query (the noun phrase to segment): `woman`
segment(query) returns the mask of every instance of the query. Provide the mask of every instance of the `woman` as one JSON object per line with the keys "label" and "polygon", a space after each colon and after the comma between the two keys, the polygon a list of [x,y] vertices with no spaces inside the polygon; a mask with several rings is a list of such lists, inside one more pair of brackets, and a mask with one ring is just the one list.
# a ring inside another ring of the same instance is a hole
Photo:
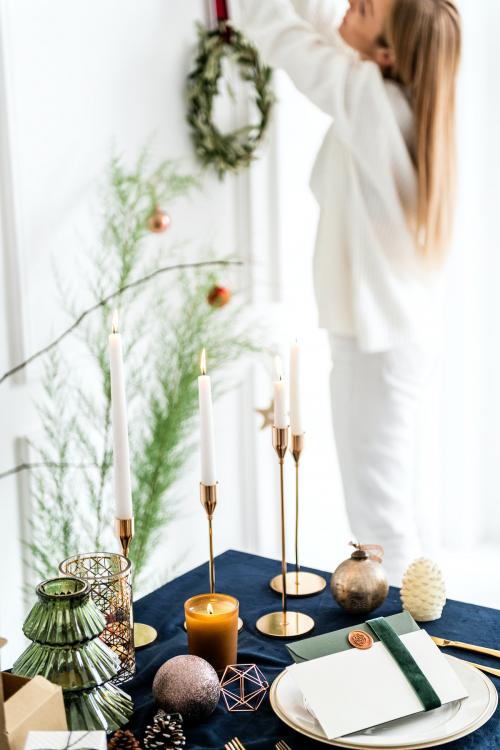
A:
{"label": "woman", "polygon": [[453,212],[455,87],[461,47],[460,17],[453,0],[352,0],[339,29],[335,28],[331,3],[307,0],[232,0],[235,22],[256,42],[268,64],[284,68],[299,89],[333,119],[318,157],[310,183],[320,207],[314,270],[320,325],[330,332],[333,356],[332,385],[333,422],[348,514],[352,529],[360,542],[378,542],[385,547],[385,561],[391,582],[399,584],[405,565],[420,552],[413,496],[413,467],[418,400],[431,367],[439,325],[439,272],[450,238]]}

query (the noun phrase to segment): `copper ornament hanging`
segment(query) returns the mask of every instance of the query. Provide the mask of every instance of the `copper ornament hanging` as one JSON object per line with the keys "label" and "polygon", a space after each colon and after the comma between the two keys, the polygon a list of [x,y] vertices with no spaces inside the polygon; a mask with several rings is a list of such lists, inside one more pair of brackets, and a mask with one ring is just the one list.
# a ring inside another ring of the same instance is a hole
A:
{"label": "copper ornament hanging", "polygon": [[351,557],[340,564],[332,575],[331,584],[332,595],[338,604],[351,614],[364,615],[379,607],[386,599],[389,588],[387,578],[382,565],[383,548],[378,545],[364,545],[350,543],[356,548]]}
{"label": "copper ornament hanging", "polygon": [[147,227],[151,232],[156,233],[163,233],[169,228],[171,221],[170,216],[163,210],[158,205],[150,216],[147,221]]}

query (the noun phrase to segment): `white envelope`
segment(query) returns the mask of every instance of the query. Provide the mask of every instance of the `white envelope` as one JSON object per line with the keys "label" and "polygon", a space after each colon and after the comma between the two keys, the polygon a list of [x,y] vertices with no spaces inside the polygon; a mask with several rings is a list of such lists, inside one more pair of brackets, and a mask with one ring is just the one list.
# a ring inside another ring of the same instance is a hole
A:
{"label": "white envelope", "polygon": [[[362,650],[355,648],[294,665],[289,668],[308,705],[321,725],[328,739],[335,739],[345,735],[424,711],[420,700],[387,648],[380,642],[375,642],[370,649]],[[468,694],[449,663],[439,650],[425,630],[402,634],[401,639],[438,695],[442,704],[465,698]]]}

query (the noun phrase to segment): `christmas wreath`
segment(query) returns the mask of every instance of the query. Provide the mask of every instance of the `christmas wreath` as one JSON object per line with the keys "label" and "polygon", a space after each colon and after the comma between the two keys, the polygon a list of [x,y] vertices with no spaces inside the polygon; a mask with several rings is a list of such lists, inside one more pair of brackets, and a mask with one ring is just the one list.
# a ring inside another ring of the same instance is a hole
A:
{"label": "christmas wreath", "polygon": [[[257,50],[238,30],[223,22],[215,29],[199,28],[199,46],[194,68],[188,79],[188,114],[187,118],[192,130],[192,137],[197,155],[205,166],[213,166],[221,178],[228,172],[248,167],[255,156],[255,152],[262,139],[267,128],[274,99],[271,84],[272,70],[261,62]],[[237,63],[242,80],[252,83],[255,90],[255,103],[259,113],[259,121],[229,133],[222,133],[213,121],[213,108],[214,100],[218,93],[223,75],[223,62],[226,57]]]}

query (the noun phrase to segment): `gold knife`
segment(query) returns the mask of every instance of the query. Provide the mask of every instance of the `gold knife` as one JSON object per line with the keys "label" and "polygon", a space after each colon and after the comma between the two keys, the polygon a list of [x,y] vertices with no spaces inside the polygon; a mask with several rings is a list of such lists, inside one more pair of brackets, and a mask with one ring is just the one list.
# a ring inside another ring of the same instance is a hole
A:
{"label": "gold knife", "polygon": [[500,658],[500,650],[469,644],[457,641],[454,641],[433,636],[431,636],[432,640],[440,647],[453,647],[467,650],[484,654],[498,658]]}

